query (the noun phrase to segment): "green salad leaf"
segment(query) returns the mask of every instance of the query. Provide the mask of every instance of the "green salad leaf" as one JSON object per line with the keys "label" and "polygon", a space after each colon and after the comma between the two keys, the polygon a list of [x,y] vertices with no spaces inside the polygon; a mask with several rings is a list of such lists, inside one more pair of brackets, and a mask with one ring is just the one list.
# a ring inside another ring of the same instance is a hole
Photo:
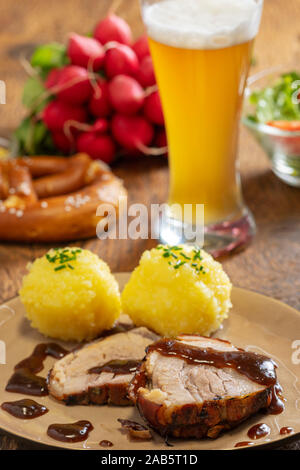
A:
{"label": "green salad leaf", "polygon": [[36,68],[38,68],[42,71],[48,71],[53,68],[60,67],[68,64],[69,62],[66,51],[66,47],[62,44],[54,42],[45,45],[39,46],[34,52],[31,58],[31,65]]}
{"label": "green salad leaf", "polygon": [[300,99],[297,98],[300,93],[300,74],[296,72],[289,72],[281,75],[279,79],[275,83],[260,90],[257,90],[252,93],[249,98],[250,103],[255,107],[255,113],[247,117],[256,122],[267,123],[265,122],[280,120],[300,120]]}
{"label": "green salad leaf", "polygon": [[42,81],[39,76],[31,77],[26,81],[23,92],[22,102],[25,107],[29,109],[32,113],[41,111],[49,101],[51,99],[46,95],[47,91]]}
{"label": "green salad leaf", "polygon": [[50,132],[40,118],[40,114],[46,105],[52,98],[48,92],[44,84],[47,77],[51,69],[63,67],[69,63],[66,51],[66,47],[62,44],[54,42],[36,48],[32,55],[30,62],[36,73],[27,80],[24,87],[22,101],[23,105],[27,108],[28,113],[14,133],[12,143],[11,150],[14,155],[58,154],[58,152],[54,145]]}
{"label": "green salad leaf", "polygon": [[19,126],[15,131],[13,137],[13,148],[14,154],[19,155],[34,155],[46,153],[47,154],[55,154],[56,152],[52,139],[51,134],[42,121],[36,119],[35,117],[29,116],[24,119]]}

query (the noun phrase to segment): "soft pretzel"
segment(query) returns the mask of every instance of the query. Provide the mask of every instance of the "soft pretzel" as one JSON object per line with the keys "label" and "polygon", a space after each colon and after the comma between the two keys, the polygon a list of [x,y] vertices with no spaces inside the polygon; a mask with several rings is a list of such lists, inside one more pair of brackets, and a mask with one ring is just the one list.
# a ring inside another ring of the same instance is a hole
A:
{"label": "soft pretzel", "polygon": [[96,236],[96,227],[102,218],[95,215],[98,207],[101,203],[109,203],[118,211],[120,196],[126,196],[126,192],[121,181],[101,162],[92,161],[87,154],[78,154],[70,158],[41,156],[37,157],[22,157],[0,161],[0,239],[7,241],[42,242],[57,242],[88,238]]}
{"label": "soft pretzel", "polygon": [[87,154],[80,154],[70,159],[68,167],[60,173],[42,177],[33,182],[34,189],[39,198],[47,198],[60,195],[67,194],[73,191],[76,191],[83,187],[87,182],[87,173],[90,166],[90,160]]}

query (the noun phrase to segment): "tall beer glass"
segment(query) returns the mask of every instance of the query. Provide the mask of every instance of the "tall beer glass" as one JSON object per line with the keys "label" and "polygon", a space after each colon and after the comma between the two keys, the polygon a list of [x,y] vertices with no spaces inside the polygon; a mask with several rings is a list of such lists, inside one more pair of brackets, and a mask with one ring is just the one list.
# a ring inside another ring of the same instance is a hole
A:
{"label": "tall beer glass", "polygon": [[[204,205],[205,235],[205,247],[216,255],[233,250],[250,240],[255,230],[254,221],[242,198],[237,159],[238,129],[244,90],[251,59],[253,41],[259,29],[263,0],[141,0],[143,17],[147,30],[165,117],[169,149],[170,181],[168,212],[160,228],[160,237],[163,242],[171,244],[187,241],[181,229],[183,212],[172,208],[186,205]],[[191,224],[196,225],[201,222],[193,209]]]}

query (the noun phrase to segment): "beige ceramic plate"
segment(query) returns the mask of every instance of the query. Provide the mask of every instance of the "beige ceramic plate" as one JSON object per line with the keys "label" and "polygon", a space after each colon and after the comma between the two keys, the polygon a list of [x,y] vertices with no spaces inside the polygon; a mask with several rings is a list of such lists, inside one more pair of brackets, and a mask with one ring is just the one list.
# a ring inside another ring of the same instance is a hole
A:
{"label": "beige ceramic plate", "polygon": [[[278,365],[279,380],[284,389],[284,394],[287,400],[285,411],[279,415],[257,415],[234,430],[221,436],[216,440],[177,440],[170,440],[175,445],[170,450],[232,449],[236,443],[249,440],[246,435],[249,427],[256,423],[263,422],[268,424],[272,430],[270,435],[255,442],[255,446],[270,444],[285,438],[279,434],[280,427],[289,426],[294,429],[293,437],[300,436],[300,364],[297,365],[297,351],[295,347],[300,344],[300,313],[279,302],[250,291],[234,288],[232,296],[233,306],[230,317],[215,336],[232,341],[236,346],[266,354],[275,359]],[[115,443],[111,450],[140,449],[167,449],[161,436],[155,435],[154,440],[149,442],[132,441],[121,430],[117,418],[133,419],[142,422],[137,411],[133,407],[83,406],[67,407],[49,397],[37,397],[37,401],[47,406],[50,412],[37,419],[25,421],[13,417],[0,408],[0,428],[14,434],[43,444],[74,449],[101,449],[99,442],[104,439]],[[31,328],[24,318],[24,311],[19,299],[17,297],[0,307],[0,339],[6,343],[6,365],[0,365],[0,402],[22,399],[22,395],[5,392],[5,386],[13,371],[14,365],[22,359],[31,354],[36,344],[47,341],[44,337]],[[46,431],[50,423],[71,423],[83,419],[90,420],[95,428],[84,443],[63,444],[48,437]],[[121,288],[128,279],[129,274],[116,274]],[[53,359],[46,359],[45,368],[41,375],[46,375],[52,363]]]}

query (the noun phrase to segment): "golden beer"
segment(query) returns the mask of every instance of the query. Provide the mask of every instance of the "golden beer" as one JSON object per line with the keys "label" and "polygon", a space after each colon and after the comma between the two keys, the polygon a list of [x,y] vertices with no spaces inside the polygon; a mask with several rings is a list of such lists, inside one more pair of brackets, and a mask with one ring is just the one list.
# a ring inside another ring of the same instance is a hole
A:
{"label": "golden beer", "polygon": [[[170,175],[169,203],[170,209],[169,216],[177,219],[178,215],[172,211],[172,204],[183,206],[187,204],[204,204],[204,211],[207,241],[212,249],[231,249],[246,241],[253,233],[254,222],[242,199],[239,174],[237,166],[237,150],[239,122],[243,97],[251,59],[253,43],[259,24],[263,0],[143,0],[144,18],[148,31],[151,52],[164,111],[169,149]],[[196,210],[191,224],[197,225]],[[208,241],[210,231],[214,236]]]}
{"label": "golden beer", "polygon": [[240,212],[242,205],[240,186],[236,169],[237,132],[245,83],[251,58],[252,41],[239,45],[223,49],[211,50],[189,50],[171,47],[150,39],[150,47],[155,66],[165,116],[169,146],[171,179],[169,203],[190,204],[205,204],[205,223],[214,223]]}

